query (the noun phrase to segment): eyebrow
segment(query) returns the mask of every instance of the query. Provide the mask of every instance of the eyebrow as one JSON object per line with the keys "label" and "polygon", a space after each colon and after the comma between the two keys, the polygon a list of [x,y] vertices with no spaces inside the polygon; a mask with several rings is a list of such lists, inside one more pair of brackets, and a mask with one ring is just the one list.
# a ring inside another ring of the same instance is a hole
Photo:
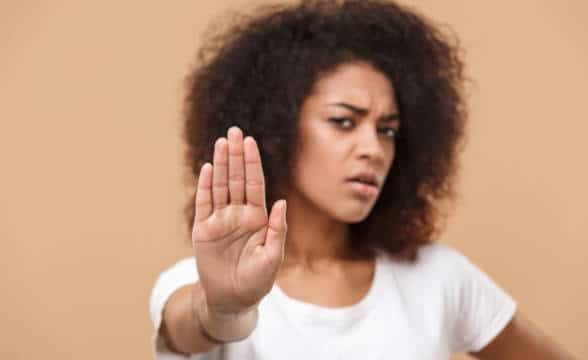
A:
{"label": "eyebrow", "polygon": [[[368,112],[368,110],[363,108],[358,107],[347,103],[341,102],[337,102],[339,103],[331,103],[328,105],[338,106],[343,107],[353,112],[362,116],[365,116]],[[399,114],[398,113],[394,113],[384,116],[381,120],[386,121],[400,120]]]}

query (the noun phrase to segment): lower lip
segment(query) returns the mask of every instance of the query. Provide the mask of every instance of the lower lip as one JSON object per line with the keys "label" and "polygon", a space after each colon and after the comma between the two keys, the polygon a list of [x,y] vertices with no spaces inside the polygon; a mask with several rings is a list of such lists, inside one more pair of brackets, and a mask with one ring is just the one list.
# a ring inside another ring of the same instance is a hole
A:
{"label": "lower lip", "polygon": [[350,186],[353,193],[364,198],[368,198],[368,199],[372,198],[376,196],[378,192],[378,188],[376,186],[367,184],[357,181],[347,181],[347,182]]}

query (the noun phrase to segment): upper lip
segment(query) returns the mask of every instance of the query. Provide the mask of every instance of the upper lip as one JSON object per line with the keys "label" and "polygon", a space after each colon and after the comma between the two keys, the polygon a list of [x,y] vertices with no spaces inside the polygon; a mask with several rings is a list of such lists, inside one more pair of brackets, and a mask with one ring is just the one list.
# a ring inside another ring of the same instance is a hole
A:
{"label": "upper lip", "polygon": [[348,180],[357,180],[359,179],[366,180],[372,183],[376,186],[379,186],[380,182],[380,180],[376,173],[372,171],[361,171],[354,174],[354,175],[347,179]]}

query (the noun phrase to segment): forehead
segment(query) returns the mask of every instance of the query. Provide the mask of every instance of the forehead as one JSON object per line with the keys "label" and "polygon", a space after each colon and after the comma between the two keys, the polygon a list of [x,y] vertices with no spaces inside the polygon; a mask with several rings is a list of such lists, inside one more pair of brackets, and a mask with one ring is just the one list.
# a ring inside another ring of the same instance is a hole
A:
{"label": "forehead", "polygon": [[320,75],[314,85],[309,95],[309,99],[320,102],[329,101],[350,101],[357,105],[368,107],[376,106],[374,107],[396,108],[394,89],[393,85],[387,76],[367,62],[355,62],[342,64],[327,72]]}

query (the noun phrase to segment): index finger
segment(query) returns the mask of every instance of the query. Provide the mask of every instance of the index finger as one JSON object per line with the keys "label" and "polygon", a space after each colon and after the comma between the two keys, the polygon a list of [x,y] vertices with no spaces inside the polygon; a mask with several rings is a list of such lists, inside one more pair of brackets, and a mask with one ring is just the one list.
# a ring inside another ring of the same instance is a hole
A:
{"label": "index finger", "polygon": [[265,186],[264,175],[262,167],[261,158],[256,141],[250,135],[244,138],[244,151],[245,173],[245,179],[246,185],[245,194],[246,202],[253,205],[262,207],[266,207],[265,198]]}

